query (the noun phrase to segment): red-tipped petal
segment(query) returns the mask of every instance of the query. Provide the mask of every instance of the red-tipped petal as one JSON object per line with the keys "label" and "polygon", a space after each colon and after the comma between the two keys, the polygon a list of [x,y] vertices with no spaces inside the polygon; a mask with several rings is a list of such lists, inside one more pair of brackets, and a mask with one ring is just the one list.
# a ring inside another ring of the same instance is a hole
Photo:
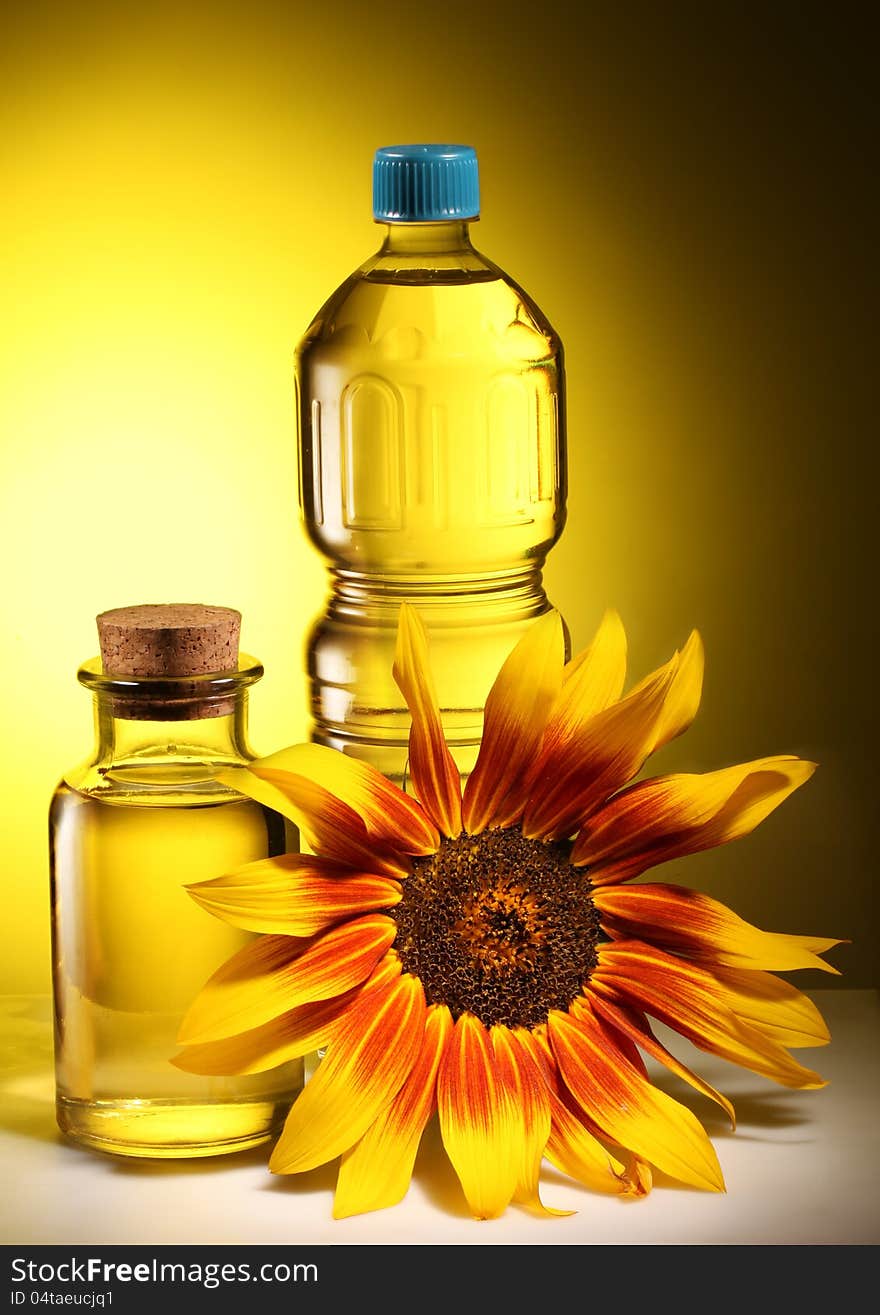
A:
{"label": "red-tipped petal", "polygon": [[465,828],[471,834],[512,823],[522,811],[526,778],[537,754],[551,708],[561,688],[564,654],[564,640],[561,620],[557,612],[549,612],[532,623],[504,663],[489,694],[485,707],[483,736],[477,761],[465,787],[462,815]]}
{"label": "red-tipped petal", "polygon": [[[623,1033],[672,1072],[720,1106],[728,1116],[733,1129],[736,1125],[735,1107],[723,1094],[702,1079],[670,1052],[655,1036],[644,1016],[619,1004],[614,1004],[594,993],[590,1001],[594,1013],[600,1014],[619,1031]],[[581,1002],[575,1001],[571,1007],[572,1013],[578,1016]]]}
{"label": "red-tipped petal", "polygon": [[329,747],[313,744],[298,744],[253,762],[250,769],[255,775],[285,788],[277,773],[308,779],[346,804],[362,819],[369,840],[380,846],[412,855],[430,854],[436,850],[439,839],[435,828],[417,801],[407,795],[370,764]]}
{"label": "red-tipped petal", "polygon": [[546,1208],[540,1199],[539,1178],[544,1151],[550,1134],[551,1118],[549,1093],[542,1071],[522,1038],[526,1032],[498,1025],[491,1028],[490,1035],[494,1049],[499,1078],[507,1087],[520,1122],[517,1140],[520,1159],[515,1199],[544,1214],[567,1213]]}
{"label": "red-tipped petal", "polygon": [[282,936],[261,936],[224,964],[210,979],[191,1006],[180,1028],[179,1042],[189,1044],[219,1040],[260,1025],[300,1005],[338,995],[364,981],[393,942],[397,927],[391,919],[378,914],[370,914],[336,927],[308,942]]}
{"label": "red-tipped petal", "polygon": [[593,716],[557,747],[557,751],[541,758],[540,765],[529,781],[529,799],[523,815],[523,833],[531,838],[558,839],[569,837],[599,805],[638,774],[650,753],[686,728],[697,709],[702,679],[702,646],[695,631],[682,651],[632,690],[625,698]]}
{"label": "red-tipped petal", "polygon": [[197,903],[215,916],[231,924],[251,931],[303,937],[310,937],[340,921],[373,911],[391,908],[401,900],[401,889],[398,882],[376,874],[354,874],[347,865],[305,854],[285,854],[249,864],[222,876],[187,886],[188,892]]}
{"label": "red-tipped petal", "polygon": [[291,1109],[269,1163],[272,1173],[302,1173],[335,1158],[358,1140],[398,1093],[417,1059],[424,1035],[426,1006],[421,984],[409,974],[403,974],[386,989],[371,992],[349,1009],[329,1045],[326,1054]]}
{"label": "red-tipped petal", "polygon": [[409,872],[410,865],[402,850],[387,847],[370,838],[364,822],[355,810],[324,787],[305,777],[289,772],[262,768],[259,775],[249,768],[237,768],[218,773],[218,779],[245,795],[293,820],[301,830],[307,843],[320,856],[343,863],[357,871],[402,876]]}
{"label": "red-tipped petal", "polygon": [[614,1002],[633,1006],[671,1027],[700,1048],[767,1077],[787,1087],[813,1088],[825,1085],[821,1078],[795,1061],[786,1049],[735,1014],[732,1000],[719,980],[693,963],[682,960],[636,940],[603,945],[590,980],[590,991]]}
{"label": "red-tipped petal", "polygon": [[605,615],[590,645],[564,667],[562,688],[553,705],[538,754],[530,768],[526,789],[530,791],[556,769],[555,765],[566,760],[592,718],[618,701],[623,687],[626,669],[626,636],[618,614],[610,609]]}
{"label": "red-tipped petal", "polygon": [[639,782],[618,794],[590,817],[576,840],[571,861],[577,864],[589,864],[594,885],[626,880],[672,858],[718,846],[747,835],[813,774],[816,765],[791,756],[770,757],[703,774],[675,774]]}
{"label": "red-tipped petal", "polygon": [[396,876],[406,875],[410,867],[400,847],[395,850],[370,837],[359,814],[335,795],[310,779],[284,771],[262,768],[259,772],[249,771],[251,778],[273,789],[282,797],[287,799],[290,813],[301,817],[300,824],[308,842],[318,854],[349,865],[352,869]]}
{"label": "red-tipped petal", "polygon": [[723,1191],[723,1179],[716,1155],[706,1133],[692,1112],[649,1083],[627,1058],[610,1027],[591,1012],[587,1003],[576,1017],[553,1010],[549,1015],[548,1032],[553,1052],[565,1082],[576,1101],[609,1138],[679,1180],[702,1189]]}
{"label": "red-tipped petal", "polygon": [[393,673],[394,678],[408,705],[412,719],[409,741],[409,773],[422,807],[442,833],[450,837],[457,836],[461,830],[461,777],[445,739],[429,665],[426,632],[417,612],[406,603],[401,606]]}
{"label": "red-tipped petal", "polygon": [[437,1088],[438,1111],[443,1142],[450,1160],[459,1178],[471,1211],[477,1218],[494,1218],[501,1214],[512,1199],[518,1186],[520,1165],[520,1148],[517,1138],[522,1118],[515,1106],[509,1089],[499,1074],[493,1046],[488,1031],[473,1015],[463,1014],[458,1019],[444,1054],[438,1075]]}
{"label": "red-tipped petal", "polygon": [[245,1075],[263,1072],[287,1061],[308,1055],[327,1045],[348,1008],[363,994],[389,985],[401,972],[399,960],[393,952],[388,952],[371,975],[362,985],[330,999],[300,1006],[256,1028],[221,1040],[187,1046],[169,1062],[184,1071],[206,1075]]}
{"label": "red-tipped petal", "polygon": [[[764,931],[746,922],[731,910],[703,893],[686,888],[658,883],[643,883],[630,886],[609,886],[593,890],[594,903],[600,912],[605,930],[615,938],[644,940],[668,952],[695,960],[711,968],[717,965],[760,970],[787,971],[810,968],[831,972],[836,971],[808,947],[817,944],[816,939]],[[829,949],[840,942],[830,940],[817,943]]]}
{"label": "red-tipped petal", "polygon": [[427,1010],[421,1046],[410,1071],[398,1093],[357,1142],[342,1156],[334,1201],[334,1218],[341,1218],[394,1205],[404,1197],[409,1185],[422,1132],[436,1105],[436,1075],[453,1027],[451,1016],[446,1006],[430,1005]]}
{"label": "red-tipped petal", "polygon": [[632,1190],[623,1166],[598,1139],[595,1127],[574,1100],[562,1080],[551,1048],[546,1038],[533,1031],[521,1033],[520,1040],[541,1068],[550,1105],[551,1124],[545,1151],[546,1158],[562,1172],[591,1189],[607,1194],[630,1195]]}

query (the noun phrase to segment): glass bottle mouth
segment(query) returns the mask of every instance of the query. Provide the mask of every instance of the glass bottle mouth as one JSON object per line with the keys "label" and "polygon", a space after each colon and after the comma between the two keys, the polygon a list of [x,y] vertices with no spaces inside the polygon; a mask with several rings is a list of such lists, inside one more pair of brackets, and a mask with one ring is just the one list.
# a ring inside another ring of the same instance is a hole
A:
{"label": "glass bottle mouth", "polygon": [[80,665],[77,674],[78,681],[101,700],[108,703],[114,716],[134,720],[183,720],[224,716],[232,713],[241,694],[264,675],[263,665],[251,655],[241,652],[237,670],[192,675],[147,677],[104,672],[101,657],[93,658]]}

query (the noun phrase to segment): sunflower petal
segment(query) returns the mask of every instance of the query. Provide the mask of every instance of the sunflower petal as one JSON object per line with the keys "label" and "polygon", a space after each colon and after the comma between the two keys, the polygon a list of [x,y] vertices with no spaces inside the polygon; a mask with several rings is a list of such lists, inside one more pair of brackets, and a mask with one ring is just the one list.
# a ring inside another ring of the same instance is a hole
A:
{"label": "sunflower petal", "polygon": [[[359,871],[374,872],[399,876],[409,872],[409,865],[399,849],[389,848],[370,838],[365,823],[354,809],[316,782],[291,772],[262,768],[259,775],[250,768],[236,768],[217,772],[217,779],[245,795],[293,820],[301,831],[308,845],[325,857],[340,861]],[[328,750],[340,758],[344,756],[336,750]]]}
{"label": "sunflower petal", "polygon": [[278,935],[261,936],[227,961],[208,981],[191,1006],[182,1023],[178,1038],[180,1043],[191,1044],[217,1040],[254,1028],[297,1006],[336,995],[365,981],[394,939],[397,927],[391,919],[372,913],[339,926],[309,941]]}
{"label": "sunflower petal", "polygon": [[220,1040],[187,1046],[169,1061],[183,1071],[205,1075],[228,1076],[261,1073],[287,1061],[305,1056],[328,1044],[346,1010],[361,995],[389,984],[400,974],[401,968],[397,955],[390,951],[379,963],[371,975],[362,985],[330,999],[299,1006],[256,1028]]}
{"label": "sunflower petal", "polygon": [[426,1005],[420,981],[405,973],[385,989],[373,991],[357,1002],[341,1021],[323,1059],[294,1104],[268,1163],[271,1171],[279,1174],[305,1172],[335,1158],[358,1141],[398,1093],[417,1059],[424,1033]]}
{"label": "sunflower petal", "polygon": [[499,1075],[498,1066],[488,1031],[472,1014],[464,1013],[457,1021],[440,1066],[437,1084],[438,1113],[443,1144],[460,1181],[471,1211],[479,1218],[494,1218],[501,1214],[513,1197],[518,1185],[520,1160],[517,1138],[521,1122],[508,1088]]}
{"label": "sunflower petal", "polygon": [[[730,909],[702,893],[687,888],[659,883],[643,883],[638,885],[601,887],[593,890],[593,900],[602,917],[603,927],[613,936],[628,939],[645,940],[668,952],[697,960],[714,969],[715,964],[759,970],[789,971],[812,968],[834,973],[838,971],[804,946],[804,938],[793,935],[766,932],[746,922]],[[824,943],[828,948],[840,943],[832,940]],[[816,944],[815,938],[809,938],[809,944]]]}
{"label": "sunflower petal", "polygon": [[763,1075],[782,1085],[795,1088],[814,1088],[826,1085],[819,1076],[796,1062],[786,1049],[734,1013],[733,1002],[718,979],[695,964],[678,959],[642,942],[628,941],[602,945],[590,982],[590,990],[615,1003],[625,1003],[649,1014],[681,1034],[699,1048]]}
{"label": "sunflower petal", "polygon": [[410,1071],[397,1094],[356,1143],[342,1155],[334,1201],[334,1218],[341,1218],[394,1205],[404,1197],[408,1189],[422,1132],[434,1109],[437,1071],[453,1028],[451,1015],[446,1006],[430,1005],[426,1011],[425,1029],[420,1048]]}
{"label": "sunflower petal", "polygon": [[401,900],[399,883],[378,875],[353,873],[347,865],[314,856],[294,853],[281,855],[251,863],[214,879],[189,885],[186,890],[197,903],[215,916],[232,925],[257,932],[309,937],[342,920],[373,911],[392,907]]}
{"label": "sunflower petal", "polygon": [[[263,766],[250,772],[251,777],[273,788],[289,801],[288,810],[294,817],[298,811],[302,818],[300,825],[310,844],[322,855],[346,863],[356,870],[371,871],[397,876],[407,873],[410,867],[402,855],[403,846],[391,847],[370,836],[360,815],[337,796],[309,778]],[[342,759],[344,755],[334,750],[327,750]]]}
{"label": "sunflower petal", "polygon": [[632,1184],[632,1194],[638,1197],[643,1197],[649,1195],[653,1186],[653,1174],[650,1164],[639,1156],[633,1156],[628,1169],[628,1174]]}
{"label": "sunflower petal", "polygon": [[439,839],[435,828],[417,801],[407,795],[370,764],[329,747],[315,744],[297,744],[251,763],[250,769],[256,776],[277,783],[275,773],[290,774],[308,779],[344,802],[360,816],[371,841],[413,855],[426,855],[436,851]]}
{"label": "sunflower petal", "polygon": [[311,942],[305,939],[285,936],[263,936],[249,943],[225,962],[209,979],[190,1006],[180,1026],[177,1039],[181,1045],[217,1040],[260,1026],[288,1010],[295,1003],[288,999],[284,988],[288,971],[295,960]]}
{"label": "sunflower petal", "polygon": [[649,1083],[627,1059],[611,1028],[592,1013],[586,1000],[576,1019],[560,1011],[550,1011],[548,1029],[551,1044],[564,1081],[575,1100],[610,1139],[628,1148],[674,1178],[700,1188],[716,1191],[725,1189],[717,1156],[704,1130],[692,1112]]}
{"label": "sunflower petal", "polygon": [[526,776],[534,761],[553,704],[561,688],[564,659],[564,640],[561,617],[552,610],[530,625],[503,665],[486,700],[483,736],[477,761],[465,787],[462,814],[465,829],[473,835],[488,828],[507,825],[518,817],[524,802],[523,788]]}
{"label": "sunflower petal", "polygon": [[563,1173],[593,1190],[608,1194],[626,1195],[632,1192],[624,1167],[602,1144],[586,1125],[583,1114],[562,1082],[549,1043],[534,1031],[521,1034],[521,1040],[542,1068],[550,1105],[551,1125],[545,1152],[545,1157]]}
{"label": "sunflower petal", "polygon": [[563,689],[553,708],[546,734],[558,734],[563,738],[592,716],[619,700],[625,680],[627,644],[624,628],[618,613],[611,608],[605,612],[591,644],[565,666],[563,674]]}
{"label": "sunflower petal", "polygon": [[[609,1001],[594,993],[591,997],[591,1005],[595,1013],[601,1014],[610,1024],[623,1033],[672,1072],[720,1106],[728,1116],[732,1129],[736,1127],[735,1107],[726,1097],[692,1071],[667,1049],[655,1036],[644,1016]],[[577,1017],[581,1003],[575,1000],[571,1007],[572,1013]]]}
{"label": "sunflower petal", "polygon": [[339,998],[312,1005],[304,1005],[249,1031],[220,1040],[187,1046],[169,1061],[176,1067],[190,1073],[221,1076],[261,1073],[287,1061],[310,1053],[327,1044],[338,1016]]}
{"label": "sunflower petal", "polygon": [[412,719],[409,741],[409,773],[423,809],[443,834],[453,838],[461,832],[461,776],[445,740],[437,699],[430,673],[426,632],[417,612],[410,605],[402,604],[400,612],[393,676],[407,703]]}
{"label": "sunflower petal", "polygon": [[819,1047],[830,1042],[830,1033],[820,1012],[811,999],[786,981],[766,972],[755,972],[726,969],[714,969],[713,974],[725,990],[729,1004],[736,1016],[785,1048]]}
{"label": "sunflower petal", "polygon": [[621,792],[591,817],[576,839],[571,861],[590,865],[592,882],[599,885],[626,880],[670,859],[720,845],[747,835],[815,772],[815,764],[790,756],[769,757],[704,774],[675,774],[642,781]]}
{"label": "sunflower petal", "polygon": [[562,760],[587,723],[597,714],[616,702],[622,691],[626,668],[626,637],[620,617],[615,611],[610,610],[605,613],[591,644],[564,667],[561,691],[553,705],[537,757],[530,770],[526,788],[530,793],[534,782],[544,777],[549,765]]}
{"label": "sunflower petal", "polygon": [[695,631],[681,652],[639,684],[626,697],[590,718],[553,751],[541,756],[540,763],[529,779],[529,797],[523,816],[523,833],[530,838],[559,839],[572,835],[596,807],[638,774],[650,753],[686,728],[698,708],[702,669],[702,645]]}
{"label": "sunflower petal", "polygon": [[685,732],[693,722],[698,712],[701,698],[705,661],[704,646],[699,632],[692,631],[678,657],[673,680],[663,704],[660,715],[653,725],[651,735],[645,746],[646,758]]}
{"label": "sunflower petal", "polygon": [[544,1214],[560,1215],[573,1213],[549,1208],[543,1205],[539,1191],[539,1178],[542,1159],[550,1133],[551,1119],[549,1095],[541,1070],[522,1039],[526,1029],[514,1031],[504,1026],[497,1025],[491,1028],[490,1034],[495,1054],[499,1079],[508,1089],[520,1126],[515,1135],[519,1151],[518,1179],[514,1199]]}

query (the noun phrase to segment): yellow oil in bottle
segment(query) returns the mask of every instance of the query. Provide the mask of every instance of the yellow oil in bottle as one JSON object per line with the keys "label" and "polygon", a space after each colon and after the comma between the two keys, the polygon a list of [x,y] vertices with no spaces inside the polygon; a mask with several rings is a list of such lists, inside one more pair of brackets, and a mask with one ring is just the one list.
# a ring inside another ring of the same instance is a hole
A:
{"label": "yellow oil in bottle", "polygon": [[90,1149],[130,1156],[168,1158],[205,1156],[245,1149],[274,1136],[304,1080],[301,1060],[248,1076],[210,1077],[183,1072],[172,1063],[182,1019],[213,972],[256,937],[207,914],[191,899],[186,886],[298,848],[298,830],[289,820],[234,789],[235,773],[254,759],[247,738],[247,691],[263,674],[259,662],[237,652],[237,611],[193,605],[143,605],[100,614],[102,657],[82,665],[78,678],[93,694],[97,735],[93,756],[61,778],[49,810],[57,1122],[64,1133]]}
{"label": "yellow oil in bottle", "polygon": [[302,1078],[299,1062],[250,1077],[202,1077],[179,1071],[169,1061],[179,1050],[176,1037],[183,1015],[208,977],[253,936],[207,916],[186,893],[184,883],[210,879],[231,867],[286,851],[283,819],[251,801],[214,803],[196,797],[147,803],[115,798],[111,801],[61,785],[50,812],[53,919],[56,929],[55,960],[57,1113],[61,1130],[96,1149],[138,1156],[212,1155],[258,1144],[277,1132]]}
{"label": "yellow oil in bottle", "polygon": [[329,565],[330,593],[325,613],[316,621],[307,648],[314,739],[367,759],[398,781],[404,772],[409,715],[391,674],[399,605],[404,600],[417,607],[429,631],[431,663],[447,740],[463,773],[471,769],[480,739],[485,698],[498,669],[529,623],[550,606],[542,586],[542,563],[564,526],[566,481],[563,353],[560,340],[538,307],[511,278],[471,246],[466,222],[410,223],[394,220],[379,252],[334,293],[307,331],[297,351],[301,500],[306,531]]}

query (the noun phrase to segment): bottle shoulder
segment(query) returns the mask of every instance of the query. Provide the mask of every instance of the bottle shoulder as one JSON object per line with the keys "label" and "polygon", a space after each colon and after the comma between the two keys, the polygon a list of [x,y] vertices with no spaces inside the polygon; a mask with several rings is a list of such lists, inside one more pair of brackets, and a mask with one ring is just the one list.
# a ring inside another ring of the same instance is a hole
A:
{"label": "bottle shoulder", "polygon": [[52,808],[57,807],[71,796],[127,805],[158,806],[192,805],[198,802],[215,804],[241,802],[248,797],[234,785],[235,771],[246,768],[250,760],[152,761],[148,759],[113,762],[91,759],[65,772],[56,783],[52,796]]}
{"label": "bottle shoulder", "polygon": [[532,296],[507,272],[476,249],[469,248],[467,266],[435,257],[431,269],[409,256],[406,263],[378,252],[349,276],[326,300],[297,344],[297,364],[328,345],[344,348],[348,342],[389,343],[388,334],[414,329],[431,337],[456,338],[464,345],[471,339],[496,336],[506,355],[519,344],[524,359],[562,357],[562,345],[555,328]]}
{"label": "bottle shoulder", "polygon": [[535,326],[549,337],[553,338],[561,351],[562,345],[559,336],[545,311],[534,298],[519,282],[500,266],[485,258],[488,267],[493,270],[498,280],[506,286],[512,298],[520,304],[528,313]]}

